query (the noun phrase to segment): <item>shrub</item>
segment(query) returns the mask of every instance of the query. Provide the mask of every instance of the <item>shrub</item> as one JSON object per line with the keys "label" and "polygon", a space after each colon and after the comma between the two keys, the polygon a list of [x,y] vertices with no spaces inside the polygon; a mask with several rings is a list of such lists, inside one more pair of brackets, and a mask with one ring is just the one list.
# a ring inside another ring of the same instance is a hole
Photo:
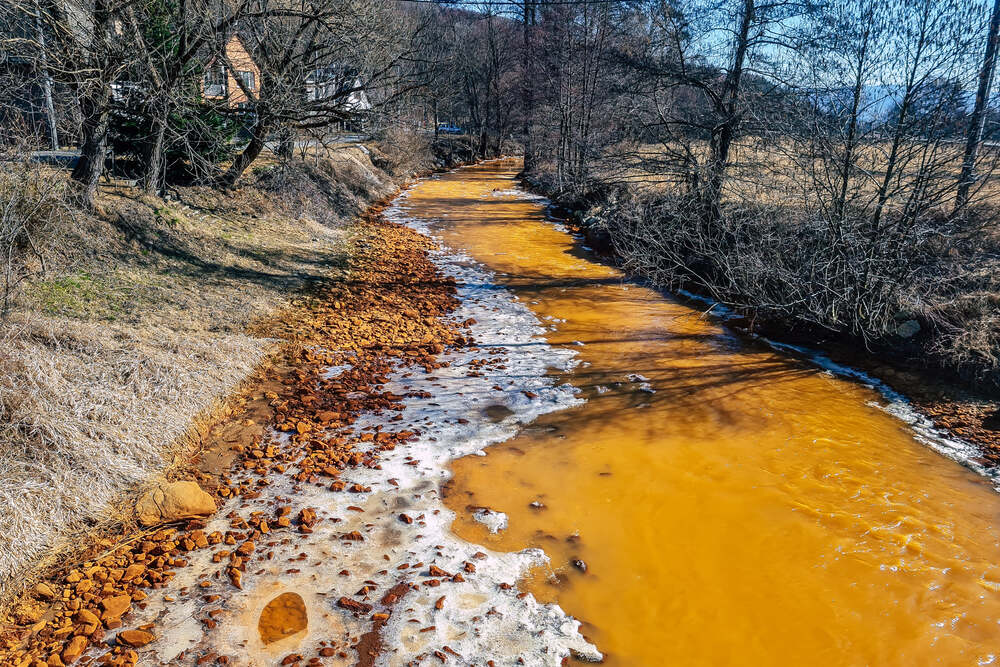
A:
{"label": "shrub", "polygon": [[45,269],[44,255],[41,250],[41,239],[56,220],[70,213],[70,193],[66,179],[39,164],[32,162],[23,154],[0,156],[0,273],[0,317],[6,317],[21,283],[35,271]]}
{"label": "shrub", "polygon": [[[232,158],[234,153],[233,142],[240,130],[241,124],[237,119],[222,113],[207,104],[176,109],[169,115],[164,150],[166,165],[165,177],[169,183],[186,183],[196,180],[209,169]],[[128,175],[138,176],[147,157],[149,143],[153,133],[153,122],[140,103],[126,101],[115,108],[112,115],[110,138],[116,157],[124,162],[118,167]]]}

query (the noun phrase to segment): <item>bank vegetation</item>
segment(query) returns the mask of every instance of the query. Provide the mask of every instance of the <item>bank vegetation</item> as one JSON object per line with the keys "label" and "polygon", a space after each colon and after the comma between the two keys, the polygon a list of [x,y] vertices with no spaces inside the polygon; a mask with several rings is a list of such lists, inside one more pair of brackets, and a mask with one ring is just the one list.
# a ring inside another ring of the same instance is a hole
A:
{"label": "bank vegetation", "polygon": [[995,169],[1000,158],[1000,116],[993,91],[1000,3],[950,0],[682,1],[561,4],[531,3],[522,18],[532,75],[526,78],[527,175],[535,185],[578,214],[578,221],[594,240],[608,244],[628,270],[670,290],[687,289],[738,310],[756,327],[852,339],[862,348],[891,352],[912,366],[945,370],[987,391],[1000,392],[1000,187]]}

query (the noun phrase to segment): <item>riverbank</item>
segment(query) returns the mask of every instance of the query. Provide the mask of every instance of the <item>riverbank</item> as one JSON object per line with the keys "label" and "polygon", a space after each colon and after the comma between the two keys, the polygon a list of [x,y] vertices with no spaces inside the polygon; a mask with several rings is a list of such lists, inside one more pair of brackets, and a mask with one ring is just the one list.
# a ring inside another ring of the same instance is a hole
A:
{"label": "riverbank", "polygon": [[[704,309],[709,317],[716,317],[723,312],[726,325],[752,339],[760,337],[810,349],[828,356],[837,364],[864,372],[907,398],[918,411],[933,421],[934,426],[981,449],[979,463],[988,467],[1000,467],[1000,390],[993,383],[972,381],[967,374],[945,366],[925,348],[932,340],[866,341],[805,322],[771,318],[760,312],[751,312],[717,302],[702,292],[696,294],[681,289],[681,293],[670,292],[673,297]],[[586,211],[573,208],[573,202],[564,202],[565,206],[555,205],[549,211],[577,234],[582,244],[598,253],[600,257],[616,266],[628,265],[617,242],[609,216],[618,214],[613,207],[593,206]],[[529,190],[548,196],[552,194],[540,183],[522,176],[521,181]],[[687,284],[689,289],[700,291],[692,284]]]}
{"label": "riverbank", "polygon": [[[531,663],[555,664],[571,651],[593,656],[595,652],[576,634],[577,625],[557,609],[521,595],[513,584],[523,571],[544,561],[541,552],[498,555],[452,537],[448,529],[451,519],[435,490],[449,460],[510,436],[525,421],[574,399],[553,387],[545,371],[561,357],[506,361],[503,345],[524,346],[537,331],[537,322],[455,257],[440,253],[427,238],[399,224],[408,220],[398,204],[382,216],[374,209],[353,232],[348,266],[313,284],[290,305],[252,323],[251,335],[280,342],[226,403],[225,415],[204,425],[195,455],[173,469],[170,477],[197,479],[221,508],[213,515],[139,528],[131,522],[84,537],[86,550],[55,568],[21,600],[2,630],[5,665],[64,664],[88,658],[125,666],[147,661],[215,664],[373,663],[383,650],[413,657],[523,655]],[[486,407],[504,404],[511,418],[493,418]],[[473,336],[490,342],[488,349],[477,348]],[[329,562],[340,560],[344,567],[337,575]],[[455,286],[458,275],[473,287]],[[407,611],[393,610],[405,597]]]}
{"label": "riverbank", "polygon": [[[223,398],[237,390],[275,348],[280,337],[250,326],[289,305],[302,290],[345,278],[356,252],[358,215],[414,175],[453,164],[461,149],[418,151],[348,144],[306,162],[266,160],[233,192],[197,186],[172,188],[166,201],[112,184],[102,188],[95,213],[74,208],[65,200],[34,234],[38,254],[25,254],[26,276],[0,329],[0,359],[0,495],[7,508],[0,521],[0,609],[34,581],[32,574],[62,562],[86,536],[131,525],[133,500],[158,479],[185,467],[189,451],[202,445],[208,429],[232,411]],[[59,187],[66,174],[35,166],[27,192]]]}

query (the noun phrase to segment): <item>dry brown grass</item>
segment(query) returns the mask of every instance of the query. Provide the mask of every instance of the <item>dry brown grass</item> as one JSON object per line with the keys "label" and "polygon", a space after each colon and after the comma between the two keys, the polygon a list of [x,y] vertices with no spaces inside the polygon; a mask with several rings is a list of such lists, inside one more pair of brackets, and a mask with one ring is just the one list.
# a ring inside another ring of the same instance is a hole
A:
{"label": "dry brown grass", "polygon": [[333,278],[348,265],[352,233],[349,223],[368,203],[391,192],[393,181],[355,148],[349,153],[307,168],[264,164],[238,192],[224,195],[208,188],[188,188],[175,193],[179,198],[167,202],[120,190],[101,194],[101,215],[77,215],[72,225],[51,229],[46,251],[48,271],[34,273],[0,334],[0,500],[6,508],[0,516],[0,603],[8,602],[40,562],[52,562],[81,534],[96,525],[122,520],[131,507],[129,498],[147,482],[183,459],[184,436],[199,414],[205,415],[253,369],[274,342],[245,334],[249,323],[283,305],[303,286]]}
{"label": "dry brown grass", "polygon": [[[785,203],[816,208],[825,194],[817,189],[810,172],[821,178],[824,166],[819,160],[809,159],[807,149],[791,141],[749,137],[733,144],[724,197],[728,203],[769,205]],[[595,177],[606,182],[619,182],[654,194],[671,192],[677,185],[675,177],[666,172],[653,173],[669,154],[677,155],[684,151],[680,144],[667,147],[654,144],[644,144],[637,147],[619,147],[612,149],[605,165]],[[857,148],[857,172],[851,184],[850,197],[863,201],[873,200],[883,177],[890,147],[888,142],[863,145]],[[949,188],[942,193],[940,206],[949,211],[954,203],[954,186],[960,176],[964,145],[956,142],[951,144],[941,143],[929,151],[934,170]],[[986,146],[982,152],[980,169],[986,175],[973,191],[973,204],[980,205],[1000,201],[1000,150]],[[902,151],[911,156],[902,169],[903,179],[912,179],[919,166],[920,147],[907,144]],[[708,159],[708,147],[706,142],[694,142],[688,147],[702,164]]]}

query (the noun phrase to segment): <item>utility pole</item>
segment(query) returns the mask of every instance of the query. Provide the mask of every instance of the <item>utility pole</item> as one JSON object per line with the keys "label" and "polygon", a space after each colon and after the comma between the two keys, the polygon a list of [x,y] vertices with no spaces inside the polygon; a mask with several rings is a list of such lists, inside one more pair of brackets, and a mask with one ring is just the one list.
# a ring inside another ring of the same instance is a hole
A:
{"label": "utility pole", "polygon": [[987,37],[986,48],[983,62],[979,75],[979,83],[973,111],[971,117],[962,169],[958,184],[954,212],[959,212],[968,202],[970,188],[977,179],[975,168],[984,128],[987,106],[995,70],[998,38],[1000,30],[1000,0],[994,0],[991,20]]}
{"label": "utility pole", "polygon": [[533,91],[534,86],[533,75],[534,70],[531,43],[531,27],[535,22],[535,8],[532,0],[523,0],[523,55],[522,74],[523,78],[522,95],[522,133],[524,152],[524,165],[523,170],[526,174],[531,172],[534,167],[534,152],[531,134],[534,108]]}
{"label": "utility pole", "polygon": [[41,78],[41,85],[46,111],[46,115],[50,144],[53,151],[60,149],[52,92],[52,80],[48,66],[47,49],[38,3],[36,2],[34,8],[34,20],[39,50],[39,59]]}

